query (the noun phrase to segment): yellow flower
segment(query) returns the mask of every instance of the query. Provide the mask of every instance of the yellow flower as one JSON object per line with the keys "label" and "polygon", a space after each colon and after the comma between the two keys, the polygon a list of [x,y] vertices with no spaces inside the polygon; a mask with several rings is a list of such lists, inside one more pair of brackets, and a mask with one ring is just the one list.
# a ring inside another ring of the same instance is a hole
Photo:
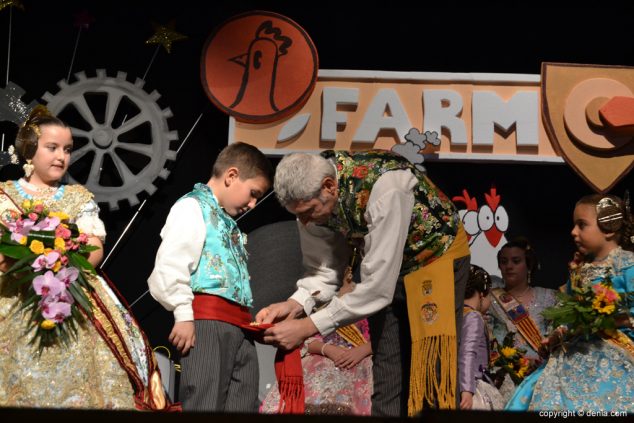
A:
{"label": "yellow flower", "polygon": [[66,251],[65,248],[65,243],[64,239],[60,238],[61,237],[56,237],[54,242],[54,246],[56,250],[60,251],[62,253]]}
{"label": "yellow flower", "polygon": [[61,220],[60,221],[68,220],[70,216],[63,212],[50,212],[49,215],[49,217],[57,217]]}
{"label": "yellow flower", "polygon": [[41,328],[45,330],[51,330],[55,328],[56,324],[55,322],[47,319],[48,320],[44,320],[40,325]]}
{"label": "yellow flower", "polygon": [[22,245],[26,245],[28,238],[25,236],[24,236],[20,239],[19,243]]}
{"label": "yellow flower", "polygon": [[503,347],[501,350],[502,355],[507,358],[509,358],[513,356],[517,353],[517,350],[515,348],[509,347]]}
{"label": "yellow flower", "polygon": [[37,240],[33,240],[30,245],[30,247],[29,247],[32,252],[36,254],[43,254],[44,252],[44,244],[41,242]]}
{"label": "yellow flower", "polygon": [[605,305],[605,297],[602,295],[598,295],[593,301],[592,308],[600,313],[605,314],[612,314],[615,310],[615,305],[613,304],[609,304]]}
{"label": "yellow flower", "polygon": [[61,261],[58,260],[54,265],[52,268],[53,272],[56,273],[61,269],[62,265]]}
{"label": "yellow flower", "polygon": [[23,201],[22,206],[23,209],[30,209],[32,205],[32,204],[31,200],[27,200],[29,199]]}

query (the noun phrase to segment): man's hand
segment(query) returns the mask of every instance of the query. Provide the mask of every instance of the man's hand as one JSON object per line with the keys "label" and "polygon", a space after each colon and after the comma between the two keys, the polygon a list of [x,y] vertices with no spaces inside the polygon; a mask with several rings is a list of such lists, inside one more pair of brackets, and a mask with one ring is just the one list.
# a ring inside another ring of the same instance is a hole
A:
{"label": "man's hand", "polygon": [[299,316],[303,311],[303,307],[295,300],[290,299],[284,302],[275,303],[268,306],[259,311],[256,316],[255,319],[257,323],[272,323],[281,321],[287,319],[293,319]]}
{"label": "man's hand", "polygon": [[[286,350],[291,350],[301,345],[304,340],[318,332],[316,327],[310,318],[296,319],[288,319],[276,324],[265,331],[263,335],[263,340],[266,344],[270,344]],[[262,321],[266,323],[267,319]]]}
{"label": "man's hand", "polygon": [[184,321],[182,322],[176,322],[169,336],[169,340],[177,349],[184,356],[189,350],[195,346],[195,327],[193,321]]}

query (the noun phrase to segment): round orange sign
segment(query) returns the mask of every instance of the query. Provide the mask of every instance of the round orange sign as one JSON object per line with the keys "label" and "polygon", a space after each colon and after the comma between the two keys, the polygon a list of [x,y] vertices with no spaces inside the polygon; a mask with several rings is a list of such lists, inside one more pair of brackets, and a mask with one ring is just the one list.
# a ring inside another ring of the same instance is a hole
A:
{"label": "round orange sign", "polygon": [[297,111],[305,102],[312,92],[317,78],[318,66],[317,50],[306,32],[296,23],[287,17],[275,13],[262,11],[254,11],[235,16],[226,21],[210,35],[203,49],[201,61],[201,77],[203,86],[210,100],[220,109],[239,120],[254,123],[264,123],[281,119]]}

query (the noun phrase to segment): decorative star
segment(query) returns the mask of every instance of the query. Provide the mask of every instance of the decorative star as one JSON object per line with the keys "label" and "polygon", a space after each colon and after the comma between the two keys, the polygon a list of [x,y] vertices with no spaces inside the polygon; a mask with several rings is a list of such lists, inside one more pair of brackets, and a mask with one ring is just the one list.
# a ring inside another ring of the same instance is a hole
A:
{"label": "decorative star", "polygon": [[153,24],[156,32],[151,38],[146,41],[146,44],[161,44],[165,48],[168,53],[171,53],[171,46],[172,42],[188,38],[188,37],[175,31],[175,24],[172,20],[167,26]]}
{"label": "decorative star", "polygon": [[74,25],[75,27],[87,30],[92,23],[94,23],[95,19],[93,15],[88,11],[84,9],[84,10],[74,14]]}
{"label": "decorative star", "polygon": [[24,11],[24,7],[20,0],[0,0],[0,10],[3,10],[4,8],[11,7],[16,7]]}

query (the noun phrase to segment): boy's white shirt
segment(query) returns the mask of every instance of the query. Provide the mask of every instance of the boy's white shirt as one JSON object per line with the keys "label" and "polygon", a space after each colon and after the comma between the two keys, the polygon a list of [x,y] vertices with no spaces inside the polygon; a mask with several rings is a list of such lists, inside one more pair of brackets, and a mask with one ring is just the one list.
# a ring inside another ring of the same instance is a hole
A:
{"label": "boy's white shirt", "polygon": [[192,198],[186,198],[177,202],[172,206],[161,233],[162,242],[157,252],[154,269],[148,280],[149,290],[154,299],[169,311],[173,311],[175,322],[188,321],[194,321],[192,303],[194,296],[190,284],[191,274],[196,270],[203,250],[206,234],[206,228],[201,209],[196,199]]}

